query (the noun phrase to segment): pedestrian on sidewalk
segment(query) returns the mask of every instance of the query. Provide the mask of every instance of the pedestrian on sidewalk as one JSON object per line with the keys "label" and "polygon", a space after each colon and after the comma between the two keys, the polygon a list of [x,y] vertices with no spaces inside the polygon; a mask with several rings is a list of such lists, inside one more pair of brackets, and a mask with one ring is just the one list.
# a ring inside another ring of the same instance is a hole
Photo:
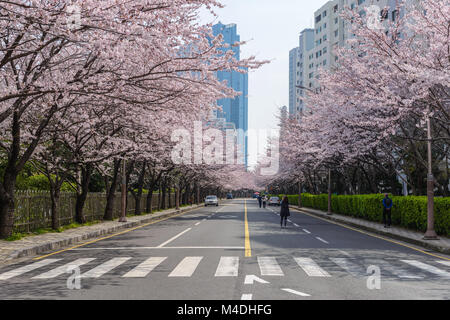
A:
{"label": "pedestrian on sidewalk", "polygon": [[258,195],[257,199],[258,199],[260,209],[262,206],[262,199],[261,195]]}
{"label": "pedestrian on sidewalk", "polygon": [[385,197],[382,202],[383,206],[383,219],[384,227],[386,228],[390,228],[391,224],[391,211],[393,204],[393,203],[392,199],[390,199],[388,194],[385,194]]}
{"label": "pedestrian on sidewalk", "polygon": [[282,229],[283,227],[283,219],[285,228],[287,224],[287,218],[290,216],[288,196],[284,196],[282,201],[281,204],[280,216],[281,218],[280,225]]}

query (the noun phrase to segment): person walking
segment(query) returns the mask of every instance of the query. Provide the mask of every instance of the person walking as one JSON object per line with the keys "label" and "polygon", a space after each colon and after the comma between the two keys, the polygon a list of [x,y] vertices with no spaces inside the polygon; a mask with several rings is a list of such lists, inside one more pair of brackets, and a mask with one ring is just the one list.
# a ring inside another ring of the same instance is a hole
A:
{"label": "person walking", "polygon": [[284,196],[282,201],[281,204],[280,216],[281,218],[280,225],[282,229],[283,227],[283,220],[285,228],[287,224],[287,219],[290,215],[289,206],[288,196]]}
{"label": "person walking", "polygon": [[391,224],[391,211],[393,204],[393,203],[392,199],[390,199],[388,194],[385,194],[385,197],[382,202],[383,206],[383,219],[384,227],[386,228],[390,228]]}
{"label": "person walking", "polygon": [[266,206],[268,199],[266,195],[265,195],[262,201],[263,201],[263,208],[266,208]]}
{"label": "person walking", "polygon": [[258,195],[257,199],[258,199],[259,204],[259,208],[263,207],[262,206],[262,199],[261,195]]}

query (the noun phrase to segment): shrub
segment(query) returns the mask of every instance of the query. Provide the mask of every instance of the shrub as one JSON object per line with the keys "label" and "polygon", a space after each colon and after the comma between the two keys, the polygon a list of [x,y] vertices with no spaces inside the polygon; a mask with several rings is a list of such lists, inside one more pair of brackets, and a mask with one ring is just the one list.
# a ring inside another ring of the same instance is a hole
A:
{"label": "shrub", "polygon": [[[336,213],[377,222],[381,222],[383,213],[382,200],[384,196],[380,194],[373,194],[369,195],[332,195],[332,211]],[[395,225],[418,231],[425,232],[427,227],[427,197],[423,196],[410,196],[406,197],[398,196],[391,197],[393,201],[392,216],[392,223]],[[435,214],[435,230],[439,235],[450,236],[450,197],[446,198],[435,198],[434,202]],[[328,194],[314,195],[306,193],[302,195],[302,206],[324,211],[328,210]],[[290,205],[298,205],[298,195],[288,195]]]}

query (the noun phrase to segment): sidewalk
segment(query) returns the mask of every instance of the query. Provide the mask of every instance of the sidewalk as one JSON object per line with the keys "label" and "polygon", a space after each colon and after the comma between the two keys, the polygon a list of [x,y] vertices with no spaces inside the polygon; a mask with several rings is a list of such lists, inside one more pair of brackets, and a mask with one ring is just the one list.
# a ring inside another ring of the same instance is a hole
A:
{"label": "sidewalk", "polygon": [[171,209],[156,213],[139,216],[127,217],[127,223],[121,223],[117,221],[109,221],[100,223],[90,226],[85,226],[64,231],[60,233],[48,233],[40,235],[30,236],[24,238],[16,241],[8,241],[0,240],[0,264],[19,258],[37,254],[66,247],[71,245],[75,245],[87,240],[96,238],[113,233],[154,221],[167,218],[179,214],[201,207],[203,205],[194,205],[192,206],[184,207],[179,210]]}
{"label": "sidewalk", "polygon": [[293,209],[299,210],[312,215],[322,218],[337,222],[371,232],[377,234],[386,236],[423,247],[429,249],[450,255],[450,239],[446,237],[440,236],[440,240],[427,241],[422,239],[424,234],[423,233],[394,226],[388,229],[384,228],[384,224],[356,218],[333,213],[330,217],[326,212],[308,208],[302,208],[300,209],[296,206],[289,206]]}

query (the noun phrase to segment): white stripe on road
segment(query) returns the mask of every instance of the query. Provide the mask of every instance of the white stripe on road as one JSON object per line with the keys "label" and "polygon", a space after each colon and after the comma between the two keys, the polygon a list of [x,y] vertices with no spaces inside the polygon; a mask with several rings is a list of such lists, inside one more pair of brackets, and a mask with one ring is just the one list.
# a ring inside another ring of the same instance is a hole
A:
{"label": "white stripe on road", "polygon": [[239,261],[239,257],[221,257],[218,267],[215,274],[215,277],[223,277],[238,276]]}
{"label": "white stripe on road", "polygon": [[189,277],[193,274],[203,257],[187,257],[182,260],[172,272],[169,276],[170,277]]}
{"label": "white stripe on road", "polygon": [[450,272],[445,271],[431,265],[426,264],[415,260],[400,260],[403,262],[418,268],[426,271],[440,276],[446,278],[450,278]]}
{"label": "white stripe on road", "polygon": [[104,263],[85,273],[80,276],[83,278],[98,278],[117,267],[132,258],[128,257],[121,257],[119,258],[114,258]]}
{"label": "white stripe on road", "polygon": [[84,258],[82,259],[78,259],[72,262],[54,269],[40,275],[34,277],[31,279],[49,279],[54,278],[62,274],[67,273],[67,272],[69,268],[73,270],[73,268],[79,267],[92,261],[96,259],[94,258]]}
{"label": "white stripe on road", "polygon": [[295,258],[295,260],[300,267],[305,271],[308,276],[317,277],[330,277],[330,274],[329,274],[318,265],[315,261],[310,258]]}
{"label": "white stripe on road", "polygon": [[164,261],[167,257],[152,257],[143,262],[123,276],[123,277],[128,278],[141,278],[145,277],[156,267]]}
{"label": "white stripe on road", "polygon": [[300,226],[295,223],[292,224],[296,227],[298,227]]}
{"label": "white stripe on road", "polygon": [[34,270],[58,261],[62,259],[47,259],[35,263],[18,268],[7,272],[0,275],[0,280],[6,280],[23,274]]}
{"label": "white stripe on road", "polygon": [[225,247],[217,246],[186,246],[184,247],[107,247],[85,248],[80,248],[70,249],[70,251],[89,251],[118,250],[154,250],[158,249],[162,250],[169,249],[222,249],[241,250],[246,248],[239,246],[223,246]]}
{"label": "white stripe on road", "polygon": [[450,266],[450,261],[438,260],[435,261],[446,266]]}
{"label": "white stripe on road", "polygon": [[252,300],[253,295],[251,294],[244,294],[241,296],[241,300]]}
{"label": "white stripe on road", "polygon": [[260,268],[261,274],[261,275],[266,276],[283,276],[284,274],[279,265],[274,257],[258,257],[258,263]]}
{"label": "white stripe on road", "polygon": [[414,275],[408,272],[404,269],[403,268],[395,267],[384,261],[374,260],[367,260],[367,264],[368,263],[375,266],[380,266],[383,275],[383,270],[385,270],[394,275],[400,278],[405,279],[423,279],[423,277],[422,276]]}
{"label": "white stripe on road", "polygon": [[197,226],[202,222],[198,222],[194,225]]}
{"label": "white stripe on road", "polygon": [[362,268],[351,262],[348,259],[344,258],[330,258],[332,261],[343,269],[344,269],[349,273],[354,276],[365,276],[366,274]]}
{"label": "white stripe on road", "polygon": [[324,243],[329,244],[329,242],[328,242],[323,239],[319,237],[316,237],[316,239]]}
{"label": "white stripe on road", "polygon": [[311,232],[305,229],[302,230],[308,234],[311,234]]}
{"label": "white stripe on road", "polygon": [[173,241],[175,240],[192,229],[193,228],[189,228],[187,229],[175,236],[158,246],[159,247],[161,248]]}
{"label": "white stripe on road", "polygon": [[283,288],[285,289],[281,289],[281,290],[297,295],[305,297],[310,297],[311,295],[301,292],[291,289]]}

